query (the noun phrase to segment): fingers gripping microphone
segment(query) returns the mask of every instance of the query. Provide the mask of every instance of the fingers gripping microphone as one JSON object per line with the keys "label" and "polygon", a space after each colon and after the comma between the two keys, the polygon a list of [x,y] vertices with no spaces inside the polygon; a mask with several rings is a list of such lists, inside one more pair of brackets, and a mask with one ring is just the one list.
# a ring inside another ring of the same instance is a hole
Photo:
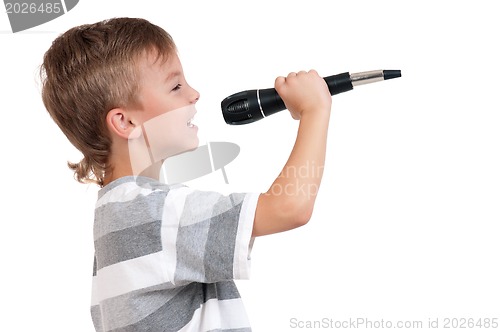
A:
{"label": "fingers gripping microphone", "polygon": [[[269,89],[249,90],[240,92],[232,95],[224,99],[221,103],[223,116],[227,124],[234,125],[238,125],[251,123],[278,112],[286,109],[285,104],[274,88],[268,88]],[[401,77],[401,70],[378,70],[372,71],[349,74],[348,72],[323,78],[327,84],[329,91],[333,95],[352,90],[354,86]]]}

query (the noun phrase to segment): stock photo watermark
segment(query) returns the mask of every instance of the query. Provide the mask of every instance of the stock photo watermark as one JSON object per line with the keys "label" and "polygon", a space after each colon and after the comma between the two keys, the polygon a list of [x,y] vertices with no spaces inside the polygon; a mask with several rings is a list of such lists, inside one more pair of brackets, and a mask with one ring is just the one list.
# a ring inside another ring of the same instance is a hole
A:
{"label": "stock photo watermark", "polygon": [[361,317],[342,319],[337,319],[326,317],[318,319],[306,319],[295,317],[289,318],[289,328],[300,330],[305,329],[343,330],[354,329],[368,329],[372,330],[393,329],[407,330],[428,329],[439,329],[484,330],[499,330],[499,317],[478,317],[474,318],[468,317],[455,317],[429,318],[417,320],[400,320],[379,318],[375,319]]}
{"label": "stock photo watermark", "polygon": [[78,4],[79,0],[58,0],[46,1],[34,0],[28,1],[8,0],[4,0],[5,12],[8,17],[13,34],[14,33],[22,31],[41,25],[57,18],[65,14],[74,8]]}
{"label": "stock photo watermark", "polygon": [[[283,184],[278,181],[274,183],[266,194],[280,196],[280,195],[291,196],[295,196],[299,195],[305,197],[312,198],[317,196],[320,187],[319,182],[322,176],[324,169],[324,165],[318,165],[313,161],[309,161],[305,164],[298,167],[292,166],[286,166],[279,175],[278,180],[281,178],[287,178],[286,184]],[[319,180],[316,182],[313,180],[315,179]]]}

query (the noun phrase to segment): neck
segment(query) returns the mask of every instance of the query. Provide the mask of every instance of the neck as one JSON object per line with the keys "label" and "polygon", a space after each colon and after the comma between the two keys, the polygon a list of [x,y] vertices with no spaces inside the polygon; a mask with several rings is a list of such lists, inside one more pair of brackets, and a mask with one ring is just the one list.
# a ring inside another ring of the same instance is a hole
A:
{"label": "neck", "polygon": [[150,166],[143,171],[139,174],[137,175],[148,177],[159,181],[161,169],[163,162],[163,160],[160,161],[155,163]]}
{"label": "neck", "polygon": [[164,160],[163,159],[155,161],[150,149],[145,144],[144,140],[129,140],[125,141],[117,141],[111,149],[116,152],[109,158],[109,171],[106,172],[103,184],[106,185],[122,177],[129,176],[143,176],[159,180],[161,168]]}

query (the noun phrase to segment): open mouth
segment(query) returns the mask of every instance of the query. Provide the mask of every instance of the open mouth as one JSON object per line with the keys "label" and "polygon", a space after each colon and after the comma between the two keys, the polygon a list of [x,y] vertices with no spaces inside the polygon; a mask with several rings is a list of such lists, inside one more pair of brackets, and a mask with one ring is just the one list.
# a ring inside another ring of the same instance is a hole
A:
{"label": "open mouth", "polygon": [[193,122],[194,118],[194,115],[192,118],[188,120],[187,125],[189,128],[194,128],[196,126]]}

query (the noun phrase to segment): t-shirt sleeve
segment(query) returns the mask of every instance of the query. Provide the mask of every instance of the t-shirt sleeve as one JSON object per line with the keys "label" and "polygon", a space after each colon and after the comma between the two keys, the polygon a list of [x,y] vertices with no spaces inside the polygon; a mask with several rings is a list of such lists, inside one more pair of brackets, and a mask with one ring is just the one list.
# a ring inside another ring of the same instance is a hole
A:
{"label": "t-shirt sleeve", "polygon": [[252,232],[255,213],[259,194],[253,193],[236,193],[228,195],[212,192],[194,190],[184,186],[172,188],[166,198],[164,208],[161,227],[163,247],[166,258],[166,270],[170,279],[176,284],[194,281],[198,282],[209,283],[234,279],[249,279],[250,265],[250,255],[253,243]]}

